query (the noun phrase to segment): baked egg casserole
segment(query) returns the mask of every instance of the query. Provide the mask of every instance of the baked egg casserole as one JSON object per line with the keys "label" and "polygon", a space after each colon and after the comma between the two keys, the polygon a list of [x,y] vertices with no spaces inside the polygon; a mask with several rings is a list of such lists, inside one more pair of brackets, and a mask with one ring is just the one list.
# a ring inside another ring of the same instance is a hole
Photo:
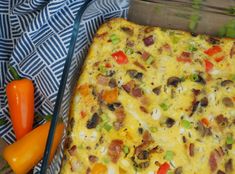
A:
{"label": "baked egg casserole", "polygon": [[183,31],[162,29],[157,27],[142,26],[129,22],[124,19],[116,18],[102,25],[96,33],[83,67],[74,95],[71,107],[69,124],[61,173],[66,174],[74,173],[85,174],[235,174],[235,151],[234,147],[235,129],[235,39],[217,38],[209,36],[191,34]]}

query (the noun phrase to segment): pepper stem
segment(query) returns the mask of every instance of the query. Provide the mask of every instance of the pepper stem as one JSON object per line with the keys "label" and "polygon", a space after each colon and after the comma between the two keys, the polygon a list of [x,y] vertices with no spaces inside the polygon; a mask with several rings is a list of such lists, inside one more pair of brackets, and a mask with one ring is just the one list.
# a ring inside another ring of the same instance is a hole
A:
{"label": "pepper stem", "polygon": [[0,170],[0,173],[2,173],[8,169],[10,169],[10,165],[8,164],[4,165]]}
{"label": "pepper stem", "polygon": [[10,73],[13,77],[15,80],[20,80],[21,79],[15,68],[14,68],[11,66],[8,67]]}

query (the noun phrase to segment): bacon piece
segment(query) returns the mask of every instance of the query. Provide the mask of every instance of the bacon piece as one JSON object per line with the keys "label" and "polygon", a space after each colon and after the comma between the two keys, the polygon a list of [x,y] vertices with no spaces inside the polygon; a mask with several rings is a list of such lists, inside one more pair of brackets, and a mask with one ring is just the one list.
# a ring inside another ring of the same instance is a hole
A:
{"label": "bacon piece", "polygon": [[209,160],[210,169],[212,172],[216,171],[218,164],[217,166],[217,161],[216,156],[214,151],[212,151],[210,155]]}
{"label": "bacon piece", "polygon": [[143,95],[143,91],[139,88],[138,87],[134,87],[131,92],[132,96],[137,97],[141,97]]}
{"label": "bacon piece", "polygon": [[123,141],[118,139],[114,139],[116,140],[112,140],[112,141],[108,148],[108,154],[110,157],[112,162],[115,163],[117,162],[120,157],[122,151],[123,145]]}
{"label": "bacon piece", "polygon": [[117,121],[122,122],[123,122],[126,116],[125,112],[124,111],[123,107],[120,107],[115,110],[115,115],[117,119]]}
{"label": "bacon piece", "polygon": [[104,86],[108,85],[109,81],[109,78],[105,76],[100,74],[100,75],[97,76],[97,83],[101,85],[105,85]]}
{"label": "bacon piece", "polygon": [[122,86],[124,90],[128,93],[130,93],[132,89],[133,89],[135,84],[134,80],[132,80],[127,83],[123,85]]}
{"label": "bacon piece", "polygon": [[195,150],[194,152],[195,147],[194,143],[190,143],[189,148],[189,154],[192,158],[194,155],[194,154]]}
{"label": "bacon piece", "polygon": [[145,61],[149,58],[150,54],[148,52],[144,51],[142,54],[142,59]]}
{"label": "bacon piece", "polygon": [[137,61],[135,61],[134,64],[135,65],[141,69],[145,71],[146,71],[146,69],[142,64]]}
{"label": "bacon piece", "polygon": [[74,156],[76,154],[77,146],[75,145],[73,145],[68,151],[71,156]]}

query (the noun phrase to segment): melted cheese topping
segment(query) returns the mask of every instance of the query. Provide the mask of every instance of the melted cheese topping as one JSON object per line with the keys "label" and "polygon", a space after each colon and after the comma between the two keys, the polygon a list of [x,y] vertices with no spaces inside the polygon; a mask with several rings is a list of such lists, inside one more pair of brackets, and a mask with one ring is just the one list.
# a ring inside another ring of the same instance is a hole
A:
{"label": "melted cheese topping", "polygon": [[234,148],[235,124],[235,92],[234,88],[235,72],[235,45],[232,39],[216,39],[201,35],[194,37],[188,33],[174,30],[165,30],[155,27],[147,27],[134,24],[122,19],[114,19],[101,26],[95,36],[78,82],[71,108],[69,132],[65,147],[65,156],[61,173],[66,174],[74,173],[109,174],[130,174],[134,173],[152,174],[163,169],[164,162],[169,168],[164,173],[189,174],[200,174],[222,172],[235,173],[234,168],[235,152]]}

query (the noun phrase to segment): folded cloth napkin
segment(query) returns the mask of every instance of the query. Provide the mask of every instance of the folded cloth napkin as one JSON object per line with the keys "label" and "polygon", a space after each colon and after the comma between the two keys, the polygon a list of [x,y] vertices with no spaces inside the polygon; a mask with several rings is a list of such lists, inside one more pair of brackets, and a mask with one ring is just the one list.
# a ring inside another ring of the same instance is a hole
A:
{"label": "folded cloth napkin", "polygon": [[[25,77],[33,80],[35,89],[35,111],[41,115],[52,114],[54,107],[65,62],[70,45],[70,41],[73,28],[75,22],[74,20],[77,13],[86,0],[5,0],[0,2],[0,136],[8,143],[14,143],[15,137],[9,115],[5,88],[7,83],[13,79],[8,70],[8,65],[13,66],[17,71],[21,77]],[[79,56],[83,56],[92,40],[92,38],[100,24],[114,17],[126,17],[128,10],[129,0],[93,0],[91,8],[86,11],[81,24],[74,52],[73,59],[79,59]],[[59,166],[55,161],[51,168],[50,173],[57,173]],[[34,172],[35,173],[39,172],[40,163]],[[36,126],[42,122],[35,122]]]}

